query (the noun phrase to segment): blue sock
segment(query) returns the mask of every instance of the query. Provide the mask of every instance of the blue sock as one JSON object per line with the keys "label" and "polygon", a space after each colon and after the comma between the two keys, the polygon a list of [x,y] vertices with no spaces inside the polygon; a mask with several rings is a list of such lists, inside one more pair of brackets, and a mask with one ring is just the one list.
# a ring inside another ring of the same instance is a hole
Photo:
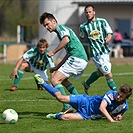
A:
{"label": "blue sock", "polygon": [[57,119],[61,120],[61,116],[64,114],[59,114],[61,113],[57,114],[56,115],[56,119]]}
{"label": "blue sock", "polygon": [[61,92],[59,90],[53,87],[46,83],[43,83],[42,85],[51,95],[55,97],[55,93],[57,92]]}

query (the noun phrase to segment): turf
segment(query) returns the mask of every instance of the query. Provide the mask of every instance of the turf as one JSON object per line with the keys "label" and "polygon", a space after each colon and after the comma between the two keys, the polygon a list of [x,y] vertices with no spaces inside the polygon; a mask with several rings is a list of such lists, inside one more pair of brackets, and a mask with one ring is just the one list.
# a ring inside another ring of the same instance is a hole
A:
{"label": "turf", "polygon": [[[25,73],[20,83],[17,91],[13,92],[9,91],[9,87],[10,88],[14,82],[8,78],[13,69],[14,65],[8,64],[0,64],[0,116],[4,110],[8,108],[11,108],[17,111],[19,115],[19,121],[15,124],[3,124],[1,117],[0,120],[0,132],[3,133],[71,133],[100,133],[98,132],[105,133],[132,133],[133,131],[133,95],[129,100],[128,98],[129,104],[129,110],[125,113],[121,122],[113,123],[108,122],[106,119],[96,120],[68,121],[54,120],[52,119],[50,120],[45,117],[48,113],[55,113],[61,111],[62,107],[62,104],[58,102],[58,101],[45,91],[38,91],[33,77],[34,74],[29,73]],[[113,74],[113,78],[118,87],[124,83],[130,84],[133,88],[133,69],[132,65],[117,65],[113,64],[112,70]],[[90,95],[103,95],[109,88],[106,83],[105,77],[101,77],[95,82],[91,86],[90,91]],[[80,81],[87,79],[87,78],[95,68],[93,64],[89,64],[85,70],[83,76],[79,80],[75,80],[71,77],[70,80],[74,85],[80,93],[84,93],[83,88]]]}

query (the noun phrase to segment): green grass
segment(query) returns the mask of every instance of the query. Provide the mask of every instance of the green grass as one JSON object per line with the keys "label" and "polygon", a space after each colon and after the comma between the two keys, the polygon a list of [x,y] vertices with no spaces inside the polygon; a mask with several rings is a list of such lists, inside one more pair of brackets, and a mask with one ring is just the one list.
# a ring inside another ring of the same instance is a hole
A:
{"label": "green grass", "polygon": [[[38,91],[35,83],[33,78],[33,74],[29,73],[25,73],[20,83],[17,91],[13,92],[9,91],[9,87],[10,88],[14,82],[8,78],[13,69],[14,65],[4,64],[0,64],[0,115],[6,108],[12,108],[18,112],[19,116],[18,122],[15,124],[3,124],[0,117],[0,132],[3,133],[71,133],[69,132],[76,133],[100,133],[98,132],[107,133],[132,133],[133,129],[133,95],[129,100],[129,110],[125,113],[121,122],[115,123],[111,123],[104,119],[98,120],[92,121],[94,120],[71,121],[49,120],[44,117],[49,113],[53,113],[58,112],[62,109],[62,104],[58,102],[58,101],[45,91]],[[112,70],[113,74],[113,78],[118,86],[122,85],[124,83],[130,84],[133,88],[133,69],[132,65],[113,65]],[[96,82],[91,85],[90,91],[90,95],[102,95],[109,89],[106,83],[105,77],[100,77]],[[70,79],[80,93],[84,93],[83,88],[80,81],[87,79],[87,78],[95,68],[93,64],[89,64],[86,69],[81,79],[78,80]],[[26,78],[30,78],[31,79],[23,80]]]}

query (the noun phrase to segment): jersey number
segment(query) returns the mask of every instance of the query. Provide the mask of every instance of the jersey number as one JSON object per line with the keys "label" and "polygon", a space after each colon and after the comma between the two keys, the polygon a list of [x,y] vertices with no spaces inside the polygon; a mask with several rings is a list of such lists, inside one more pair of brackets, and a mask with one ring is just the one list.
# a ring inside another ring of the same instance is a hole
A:
{"label": "jersey number", "polygon": [[108,70],[107,66],[104,66],[104,68],[107,72]]}

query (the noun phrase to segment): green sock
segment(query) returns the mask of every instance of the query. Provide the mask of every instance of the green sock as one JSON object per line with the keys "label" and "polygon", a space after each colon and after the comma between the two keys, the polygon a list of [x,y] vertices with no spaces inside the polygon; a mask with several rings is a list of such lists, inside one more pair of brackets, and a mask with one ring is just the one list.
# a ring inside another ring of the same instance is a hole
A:
{"label": "green sock", "polygon": [[[66,96],[66,93],[63,86],[61,85],[63,84],[56,84],[54,87],[58,89],[61,93],[61,94]],[[66,109],[70,107],[70,105],[68,104],[63,103],[63,107]]]}
{"label": "green sock", "polygon": [[107,83],[111,90],[113,90],[117,91],[118,89],[115,83],[112,78],[105,79],[107,80]]}
{"label": "green sock", "polygon": [[90,85],[90,84],[97,80],[99,77],[97,73],[97,71],[96,71],[92,73],[90,77],[86,80],[86,83],[89,87]]}
{"label": "green sock", "polygon": [[17,79],[15,76],[14,82],[14,86],[18,87],[18,85],[24,73],[24,71],[20,70],[17,71],[19,77]]}
{"label": "green sock", "polygon": [[71,84],[70,84],[65,88],[72,94],[77,95],[78,93],[75,87]]}

